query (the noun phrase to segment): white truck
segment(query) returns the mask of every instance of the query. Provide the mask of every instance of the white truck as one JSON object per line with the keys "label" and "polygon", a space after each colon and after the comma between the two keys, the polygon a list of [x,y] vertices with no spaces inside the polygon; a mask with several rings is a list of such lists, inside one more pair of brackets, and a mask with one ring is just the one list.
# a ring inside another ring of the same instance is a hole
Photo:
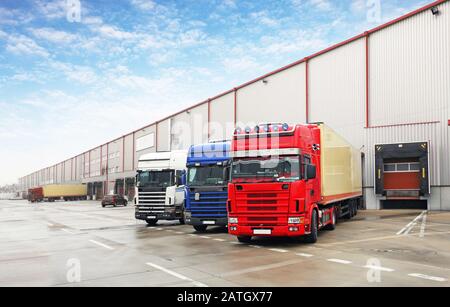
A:
{"label": "white truck", "polygon": [[135,206],[136,204],[135,219],[144,220],[150,225],[155,225],[160,220],[178,220],[184,225],[184,189],[186,173],[186,169],[187,151],[174,151],[170,152],[153,153],[142,155],[139,159],[136,180],[136,187]]}

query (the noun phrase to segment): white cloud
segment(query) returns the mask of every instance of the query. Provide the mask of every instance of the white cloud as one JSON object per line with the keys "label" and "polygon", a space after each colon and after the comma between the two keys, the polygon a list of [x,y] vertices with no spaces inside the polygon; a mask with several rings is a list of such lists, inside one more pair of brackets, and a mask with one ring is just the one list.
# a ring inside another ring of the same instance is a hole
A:
{"label": "white cloud", "polygon": [[101,17],[95,16],[86,16],[88,17],[83,17],[81,21],[83,24],[90,25],[98,25],[103,24],[103,19]]}
{"label": "white cloud", "polygon": [[352,12],[357,13],[362,13],[367,10],[367,7],[366,0],[352,0],[351,6],[350,7]]}
{"label": "white cloud", "polygon": [[34,19],[32,15],[26,12],[20,11],[16,9],[8,9],[1,7],[0,8],[0,24],[6,25],[10,25],[14,26],[26,24],[30,22]]}
{"label": "white cloud", "polygon": [[223,60],[223,65],[225,69],[229,72],[235,72],[253,70],[259,70],[261,65],[253,58],[249,57],[243,57],[239,58],[227,58]]}
{"label": "white cloud", "polygon": [[66,0],[37,0],[36,4],[38,11],[40,15],[47,19],[59,19],[67,16],[67,7]]}
{"label": "white cloud", "polygon": [[50,66],[55,69],[63,73],[67,78],[69,80],[78,82],[82,84],[93,84],[98,80],[98,76],[92,68],[88,67],[53,61],[54,62],[50,62]]}
{"label": "white cloud", "polygon": [[333,7],[330,1],[328,0],[309,0],[312,5],[319,9],[323,11],[330,11]]}
{"label": "white cloud", "polygon": [[17,36],[10,36],[7,43],[6,50],[12,53],[20,55],[34,55],[44,57],[48,57],[49,55],[48,51],[39,45],[32,39],[23,35]]}
{"label": "white cloud", "polygon": [[131,0],[131,3],[138,8],[145,11],[151,10],[155,9],[156,5],[156,4],[154,1],[150,0]]}
{"label": "white cloud", "polygon": [[257,22],[263,25],[270,26],[276,26],[279,24],[277,20],[270,17],[269,18],[269,13],[266,11],[261,11],[259,12],[255,12],[250,14],[251,18],[253,19]]}
{"label": "white cloud", "polygon": [[64,31],[60,31],[50,28],[41,28],[37,29],[32,29],[30,30],[33,35],[37,38],[46,40],[55,43],[70,43],[76,40],[77,36],[73,34]]}
{"label": "white cloud", "polygon": [[134,33],[123,31],[121,30],[116,27],[108,25],[102,25],[93,29],[103,36],[109,38],[121,40],[132,39],[136,38],[136,34]]}

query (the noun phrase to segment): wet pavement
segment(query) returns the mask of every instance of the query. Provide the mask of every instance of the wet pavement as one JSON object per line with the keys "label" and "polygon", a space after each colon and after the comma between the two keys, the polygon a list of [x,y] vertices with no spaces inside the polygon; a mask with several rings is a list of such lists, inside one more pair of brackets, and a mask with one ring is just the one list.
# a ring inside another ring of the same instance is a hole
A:
{"label": "wet pavement", "polygon": [[23,201],[0,201],[0,286],[190,286],[194,287],[211,286],[446,286],[450,286],[450,212],[426,212],[411,210],[377,211],[362,211],[353,220],[340,222],[336,230],[320,232],[318,244],[312,245],[289,239],[257,239],[250,245],[240,244],[222,228],[212,228],[205,233],[197,233],[189,226],[171,222],[163,222],[154,227],[147,227],[145,223],[134,220],[134,207],[118,208],[102,208],[98,202],[64,202],[33,204]]}

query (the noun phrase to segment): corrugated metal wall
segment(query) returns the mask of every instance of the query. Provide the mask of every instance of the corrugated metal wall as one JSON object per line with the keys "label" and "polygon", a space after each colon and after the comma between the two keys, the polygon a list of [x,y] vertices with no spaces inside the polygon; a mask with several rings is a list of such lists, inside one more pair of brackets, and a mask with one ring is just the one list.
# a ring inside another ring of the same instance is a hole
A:
{"label": "corrugated metal wall", "polygon": [[127,135],[124,139],[125,145],[125,150],[124,154],[125,156],[125,160],[124,171],[130,171],[134,170],[133,161],[134,142],[133,141],[133,134],[129,134],[131,135]]}
{"label": "corrugated metal wall", "polygon": [[162,152],[166,151],[170,151],[170,142],[171,144],[170,135],[171,119],[167,119],[157,124],[157,151],[162,151]]}
{"label": "corrugated metal wall", "polygon": [[171,150],[181,150],[188,149],[191,144],[197,144],[207,142],[208,136],[208,104],[204,104],[177,115],[172,118],[171,129]]}
{"label": "corrugated metal wall", "polygon": [[448,118],[448,101],[450,94],[450,3],[447,2],[439,6],[442,14],[435,16],[427,11],[393,25],[370,36],[370,119],[371,125],[386,125],[440,120]]}
{"label": "corrugated metal wall", "polygon": [[322,55],[309,61],[309,114],[310,122],[324,122],[344,137],[356,147],[360,149],[363,145],[363,137],[365,122],[365,99],[366,95],[365,86],[366,63],[365,58],[365,38],[363,38]]}
{"label": "corrugated metal wall", "polygon": [[210,123],[210,130],[211,134],[210,136],[211,140],[222,140],[231,139],[234,129],[234,91],[224,96],[211,101],[210,106]]}
{"label": "corrugated metal wall", "polygon": [[[135,154],[134,162],[135,164],[133,168],[133,171],[137,166],[137,162],[141,156],[148,153],[152,153],[156,151],[156,125],[152,125],[154,126],[147,127],[136,132],[135,135],[135,145],[137,140],[142,137],[144,137],[150,134],[153,134],[154,140],[154,145],[153,147],[138,151]],[[130,154],[132,155],[135,149],[136,148],[132,147],[131,148],[127,150],[130,150]],[[127,160],[133,160],[132,156],[131,156],[126,156],[130,158]]]}
{"label": "corrugated metal wall", "polygon": [[261,80],[238,90],[237,95],[237,123],[241,126],[252,125],[260,123],[275,122],[306,122],[306,87],[305,89],[306,79],[305,64],[300,64],[289,69]]}

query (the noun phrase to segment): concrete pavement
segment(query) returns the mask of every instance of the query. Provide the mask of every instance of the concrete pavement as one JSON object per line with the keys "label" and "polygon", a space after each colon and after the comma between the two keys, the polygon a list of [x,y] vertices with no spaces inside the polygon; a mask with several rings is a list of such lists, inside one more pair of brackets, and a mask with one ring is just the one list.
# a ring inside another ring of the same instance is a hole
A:
{"label": "concrete pavement", "polygon": [[148,227],[144,222],[134,220],[134,207],[118,208],[102,208],[98,202],[65,202],[30,204],[25,201],[0,201],[0,286],[191,286],[195,287],[214,286],[450,286],[450,212],[426,212],[410,210],[382,211],[362,211],[354,220],[341,222],[335,231],[321,231],[317,245],[311,245],[287,239],[259,239],[250,245],[240,244],[222,228],[212,228],[205,234],[197,233],[189,226],[182,226],[175,222],[163,222],[155,227]]}

